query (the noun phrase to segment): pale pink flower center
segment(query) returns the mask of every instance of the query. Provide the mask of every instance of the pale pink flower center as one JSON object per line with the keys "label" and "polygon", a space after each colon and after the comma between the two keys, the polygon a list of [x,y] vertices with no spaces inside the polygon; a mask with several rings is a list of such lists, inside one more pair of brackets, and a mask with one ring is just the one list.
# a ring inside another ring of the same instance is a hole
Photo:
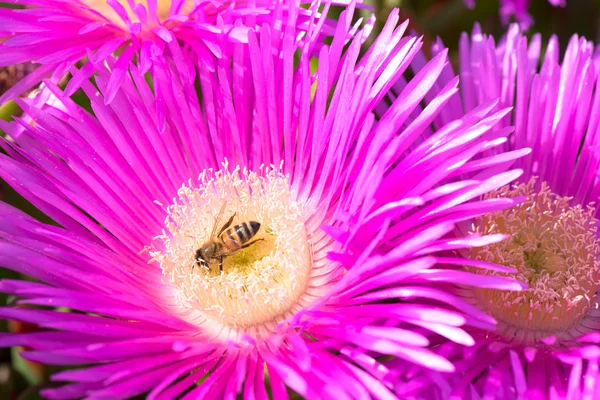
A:
{"label": "pale pink flower center", "polygon": [[[570,205],[570,198],[559,196],[551,192],[545,182],[537,192],[534,178],[529,183],[518,185],[512,188],[505,187],[490,196],[495,197],[508,197],[527,196],[527,200],[516,207],[479,218],[476,230],[488,234],[499,233],[510,234],[512,238],[483,248],[473,249],[471,256],[478,259],[501,264],[517,269],[518,273],[510,276],[523,281],[529,285],[529,289],[521,292],[509,292],[481,289],[475,290],[475,296],[480,306],[498,321],[498,330],[517,336],[517,330],[525,334],[521,336],[537,339],[553,335],[559,336],[577,327],[590,307],[597,307],[596,291],[600,282],[599,268],[600,244],[598,238],[593,204],[585,208],[579,205]],[[477,270],[483,274],[501,274],[497,272]]]}

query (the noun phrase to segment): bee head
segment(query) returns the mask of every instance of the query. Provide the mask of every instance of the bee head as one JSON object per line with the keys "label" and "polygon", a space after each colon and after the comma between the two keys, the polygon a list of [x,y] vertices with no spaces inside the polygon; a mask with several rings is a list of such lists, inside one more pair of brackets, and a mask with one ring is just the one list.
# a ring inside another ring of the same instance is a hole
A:
{"label": "bee head", "polygon": [[215,253],[217,249],[215,244],[214,242],[210,242],[202,245],[196,252],[196,260],[200,259],[206,262],[210,262],[209,261]]}

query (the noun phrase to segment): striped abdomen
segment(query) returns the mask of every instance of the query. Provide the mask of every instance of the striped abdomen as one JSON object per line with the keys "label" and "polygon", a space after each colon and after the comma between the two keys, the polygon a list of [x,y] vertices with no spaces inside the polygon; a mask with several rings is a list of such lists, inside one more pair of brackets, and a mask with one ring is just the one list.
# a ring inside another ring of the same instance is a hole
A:
{"label": "striped abdomen", "polygon": [[247,221],[234,226],[228,229],[220,235],[220,239],[226,248],[230,251],[234,251],[238,250],[251,239],[254,237],[260,228],[261,224],[255,221]]}

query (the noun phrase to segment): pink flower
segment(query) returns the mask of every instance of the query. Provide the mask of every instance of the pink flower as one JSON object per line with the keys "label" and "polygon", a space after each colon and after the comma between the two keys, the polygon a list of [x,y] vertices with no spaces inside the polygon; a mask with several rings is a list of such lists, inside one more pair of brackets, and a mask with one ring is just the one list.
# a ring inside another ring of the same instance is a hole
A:
{"label": "pink flower", "polygon": [[[393,383],[381,357],[395,357],[438,371],[453,372],[453,364],[429,348],[431,334],[468,346],[474,339],[462,329],[463,324],[492,328],[492,320],[463,299],[445,293],[442,286],[475,279],[478,286],[519,291],[523,286],[508,278],[447,269],[442,266],[465,263],[461,257],[433,255],[441,249],[468,249],[502,240],[506,235],[449,236],[457,223],[485,212],[502,210],[519,202],[512,199],[481,200],[482,195],[509,183],[521,174],[500,156],[481,163],[478,156],[501,145],[511,130],[494,128],[510,111],[493,111],[496,102],[484,103],[474,111],[442,125],[436,122],[458,90],[455,77],[441,88],[436,85],[447,65],[446,51],[440,53],[408,81],[402,75],[419,54],[421,39],[403,36],[408,23],[397,26],[398,12],[392,12],[380,35],[362,57],[359,49],[371,31],[372,19],[363,27],[352,27],[353,6],[343,12],[330,46],[320,42],[326,16],[312,19],[300,32],[294,7],[286,18],[249,31],[247,44],[221,41],[217,58],[212,48],[200,48],[194,62],[178,63],[179,47],[155,57],[152,88],[140,68],[132,66],[107,105],[114,58],[107,57],[107,65],[92,62],[94,79],[80,81],[94,114],[85,111],[48,79],[45,102],[18,100],[31,121],[0,122],[0,126],[14,141],[1,141],[7,155],[0,155],[0,176],[59,225],[46,225],[0,202],[1,265],[32,276],[36,281],[3,280],[0,289],[21,297],[21,304],[69,308],[78,312],[0,307],[0,317],[35,323],[50,332],[0,336],[2,346],[22,345],[33,348],[22,356],[43,363],[84,366],[56,374],[51,379],[72,383],[42,391],[48,398],[124,398],[148,392],[148,399],[227,398],[267,399],[267,387],[275,399],[286,398],[286,387],[309,399],[393,398]],[[514,269],[484,262],[473,262],[478,268],[510,272]],[[237,250],[235,242],[252,244],[239,252],[219,253],[224,248]],[[207,242],[216,237],[222,246],[213,251]],[[318,53],[318,67],[311,71],[311,62]]]}
{"label": "pink flower", "polygon": [[[110,102],[123,80],[130,62],[135,62],[143,73],[151,68],[153,58],[167,50],[178,51],[177,41],[194,51],[205,46],[218,52],[218,44],[224,37],[233,42],[247,42],[248,28],[272,22],[282,13],[287,14],[288,8],[286,3],[274,0],[240,1],[160,0],[145,0],[140,2],[109,0],[13,0],[0,3],[21,5],[27,8],[15,9],[0,8],[0,66],[31,62],[41,65],[36,70],[0,97],[0,105],[39,83],[42,79],[56,71],[63,73],[71,66],[88,56],[89,60],[71,81],[65,92],[69,95],[76,91],[82,81],[90,77],[94,70],[92,63],[101,63],[113,54],[120,54],[113,66],[106,101]],[[311,14],[306,8],[299,8],[297,19],[298,26],[306,25]],[[330,34],[336,25],[326,20],[323,32]]]}
{"label": "pink flower", "polygon": [[[532,155],[519,159],[516,164],[525,171],[515,184],[488,195],[491,200],[496,196],[519,198],[524,196],[525,200],[514,208],[477,218],[472,229],[488,234],[509,233],[512,239],[464,253],[469,257],[513,267],[519,271],[514,276],[528,284],[529,288],[517,294],[461,287],[451,291],[496,319],[497,329],[471,329],[476,344],[466,349],[449,342],[439,342],[439,354],[452,360],[456,367],[456,374],[432,376],[424,372],[411,381],[411,385],[397,387],[400,397],[412,395],[418,398],[507,399],[594,399],[600,395],[598,368],[600,357],[600,314],[598,310],[598,290],[600,286],[600,246],[597,199],[600,194],[600,180],[598,174],[600,163],[598,127],[600,123],[599,75],[595,65],[593,44],[575,36],[570,40],[564,58],[560,61],[558,40],[553,37],[543,52],[539,35],[534,35],[530,43],[514,24],[498,45],[476,26],[471,36],[462,35],[460,46],[461,100],[449,106],[444,118],[450,118],[493,98],[499,98],[499,107],[513,106],[513,111],[504,118],[500,126],[515,125],[515,133],[502,146],[501,151],[530,147]],[[403,368],[402,380],[415,373]]]}

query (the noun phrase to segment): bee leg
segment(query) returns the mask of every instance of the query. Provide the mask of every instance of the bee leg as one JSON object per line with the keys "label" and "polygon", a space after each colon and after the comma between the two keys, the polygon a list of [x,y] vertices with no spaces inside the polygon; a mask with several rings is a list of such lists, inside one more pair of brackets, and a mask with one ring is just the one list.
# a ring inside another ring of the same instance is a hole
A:
{"label": "bee leg", "polygon": [[223,257],[220,257],[219,260],[219,264],[220,272],[223,272]]}
{"label": "bee leg", "polygon": [[253,244],[259,241],[264,240],[264,238],[260,238],[258,239],[257,239],[251,242],[247,243],[240,248],[242,249],[248,247]]}
{"label": "bee leg", "polygon": [[192,266],[192,271],[193,273],[196,266],[200,267],[209,268],[207,263],[205,261],[201,260],[196,260]]}

